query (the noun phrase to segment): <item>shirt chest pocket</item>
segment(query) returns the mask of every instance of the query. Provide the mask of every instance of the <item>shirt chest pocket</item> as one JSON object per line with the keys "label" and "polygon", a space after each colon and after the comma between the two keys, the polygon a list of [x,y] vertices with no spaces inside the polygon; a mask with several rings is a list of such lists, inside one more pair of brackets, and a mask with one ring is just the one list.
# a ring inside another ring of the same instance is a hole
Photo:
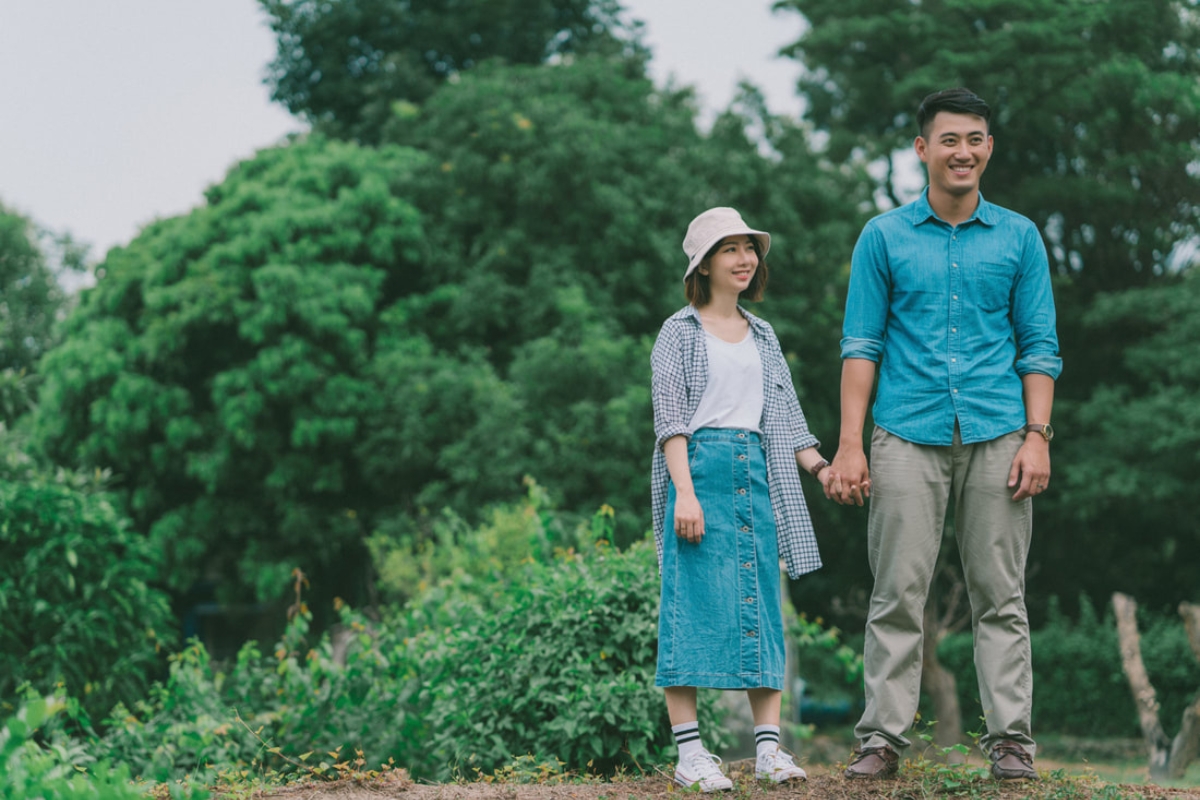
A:
{"label": "shirt chest pocket", "polygon": [[1008,310],[1016,276],[1016,265],[993,262],[980,262],[974,271],[974,287],[976,304],[984,311],[993,312]]}

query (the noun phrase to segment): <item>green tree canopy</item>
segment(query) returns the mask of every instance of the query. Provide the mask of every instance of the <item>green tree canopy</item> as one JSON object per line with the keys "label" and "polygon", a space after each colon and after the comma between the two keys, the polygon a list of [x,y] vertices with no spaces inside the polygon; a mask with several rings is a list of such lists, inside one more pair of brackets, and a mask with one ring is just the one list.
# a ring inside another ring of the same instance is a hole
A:
{"label": "green tree canopy", "polygon": [[1200,535],[1194,522],[1200,517],[1200,497],[1195,490],[1200,477],[1200,275],[1194,268],[1181,279],[1165,285],[1100,295],[1083,320],[1085,328],[1103,341],[1105,331],[1119,330],[1125,342],[1110,354],[1109,370],[1086,400],[1063,403],[1062,416],[1068,429],[1084,435],[1064,438],[1056,487],[1060,496],[1039,528],[1048,532],[1036,542],[1033,557],[1046,564],[1083,563],[1087,568],[1037,576],[1035,585],[1045,591],[1058,591],[1073,598],[1080,590],[1105,599],[1114,589],[1134,594],[1143,605],[1171,613],[1181,599],[1196,599],[1196,580],[1190,566],[1200,561]]}
{"label": "green tree canopy", "polygon": [[24,682],[46,695],[60,684],[98,720],[119,700],[130,704],[142,698],[160,664],[159,647],[175,643],[174,624],[166,595],[155,584],[159,566],[151,545],[118,513],[106,495],[71,486],[68,482],[28,474],[13,482],[0,467],[0,608],[5,623],[0,628],[0,706],[14,703]]}
{"label": "green tree canopy", "polygon": [[[279,594],[297,563],[321,583],[332,570],[361,588],[361,573],[347,571],[373,530],[411,531],[444,505],[472,521],[492,502],[512,500],[530,474],[568,511],[589,515],[604,502],[616,507],[619,540],[639,538],[648,526],[647,472],[653,440],[647,352],[662,320],[683,303],[681,238],[689,219],[705,207],[732,203],[775,234],[772,261],[778,287],[770,302],[790,355],[813,353],[815,375],[836,374],[837,354],[832,324],[851,236],[867,197],[861,175],[832,168],[809,151],[803,130],[765,115],[752,93],[707,134],[698,131],[689,93],[657,91],[635,62],[584,58],[552,66],[483,65],[444,85],[421,106],[402,109],[385,130],[393,142],[375,149],[315,136],[261,153],[238,167],[189,215],[152,224],[126,248],[111,252],[69,323],[66,341],[49,355],[34,437],[42,451],[65,465],[112,468],[135,523],[161,547],[176,591],[209,573],[255,589],[262,598]],[[813,393],[827,420],[837,402],[832,381]],[[745,133],[750,126],[770,131],[770,152]]]}
{"label": "green tree canopy", "polygon": [[[799,88],[809,103],[807,117],[830,134],[830,157],[839,161],[858,151],[869,159],[891,159],[894,152],[908,147],[915,135],[915,111],[923,95],[950,86],[967,85],[991,103],[996,149],[983,186],[986,197],[1033,218],[1044,233],[1055,269],[1093,291],[1143,285],[1168,271],[1177,244],[1200,232],[1200,173],[1193,167],[1200,142],[1200,19],[1193,3],[1183,0],[804,0],[778,0],[776,8],[800,11],[811,26],[787,52],[807,68]],[[885,188],[895,197],[889,169]]]}
{"label": "green tree canopy", "polygon": [[620,535],[641,534],[649,521],[645,472],[652,440],[647,349],[664,319],[683,304],[681,240],[689,220],[707,206],[732,205],[773,232],[771,287],[761,312],[777,326],[822,421],[836,408],[837,323],[847,255],[870,198],[862,174],[833,167],[813,153],[805,129],[769,114],[752,89],[705,134],[697,129],[691,92],[655,90],[639,64],[592,58],[550,67],[484,65],[442,89],[420,108],[397,116],[384,135],[430,155],[417,174],[412,200],[427,215],[432,274],[449,283],[423,299],[411,319],[444,350],[463,339],[485,347],[488,360],[511,385],[515,400],[527,408],[531,445],[512,460],[560,496],[564,507],[586,512],[607,501],[617,509]]}
{"label": "green tree canopy", "polygon": [[419,103],[432,94],[443,81],[490,58],[498,58],[514,64],[539,64],[554,56],[592,52],[637,52],[639,47],[619,17],[620,7],[614,0],[484,0],[467,3],[439,0],[259,0],[278,38],[277,55],[269,70],[273,96],[293,113],[318,124],[335,135],[376,143],[381,125],[391,116],[395,102]]}
{"label": "green tree canopy", "polygon": [[[64,308],[67,298],[42,247],[38,230],[30,220],[0,205],[0,370],[30,370],[46,349],[53,343],[54,327],[59,312]],[[73,249],[69,256],[76,259],[78,255]]]}
{"label": "green tree canopy", "polygon": [[185,216],[153,223],[126,248],[112,250],[69,323],[65,343],[46,357],[44,388],[34,433],[41,448],[59,464],[112,467],[127,495],[130,514],[166,553],[171,584],[179,590],[206,573],[233,574],[268,597],[280,591],[292,566],[336,565],[362,536],[355,516],[366,491],[353,454],[372,389],[367,373],[378,332],[380,311],[409,290],[422,256],[423,237],[417,212],[398,196],[399,186],[420,156],[394,147],[374,150],[316,140],[266,151],[233,169],[225,182],[209,190],[205,206]]}

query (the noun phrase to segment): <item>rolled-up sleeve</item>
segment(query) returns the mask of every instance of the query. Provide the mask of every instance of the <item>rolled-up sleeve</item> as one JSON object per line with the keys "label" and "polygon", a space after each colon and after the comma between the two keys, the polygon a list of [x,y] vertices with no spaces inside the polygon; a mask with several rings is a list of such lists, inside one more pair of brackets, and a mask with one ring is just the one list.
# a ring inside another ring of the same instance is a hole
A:
{"label": "rolled-up sleeve", "polygon": [[841,355],[843,359],[858,358],[877,362],[881,361],[885,334],[890,286],[885,247],[882,235],[876,226],[868,223],[854,248],[841,343]]}
{"label": "rolled-up sleeve", "polygon": [[690,423],[687,412],[687,386],[679,328],[671,319],[661,329],[651,354],[652,379],[652,397],[656,438],[656,448],[661,449],[666,441],[676,435],[691,436]]}
{"label": "rolled-up sleeve", "polygon": [[1012,322],[1020,354],[1014,366],[1020,376],[1033,373],[1044,374],[1056,380],[1063,370],[1056,330],[1056,314],[1047,255],[1041,237],[1031,224],[1025,232],[1022,244],[1022,256],[1018,281],[1013,294]]}

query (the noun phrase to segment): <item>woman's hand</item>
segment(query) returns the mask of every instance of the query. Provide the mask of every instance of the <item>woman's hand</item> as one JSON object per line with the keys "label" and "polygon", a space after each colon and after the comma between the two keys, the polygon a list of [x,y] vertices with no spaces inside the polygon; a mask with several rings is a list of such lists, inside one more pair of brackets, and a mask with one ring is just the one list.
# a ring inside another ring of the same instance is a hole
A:
{"label": "woman's hand", "polygon": [[704,522],[702,509],[694,492],[677,492],[675,504],[674,527],[675,533],[682,538],[693,543],[699,543],[704,533]]}

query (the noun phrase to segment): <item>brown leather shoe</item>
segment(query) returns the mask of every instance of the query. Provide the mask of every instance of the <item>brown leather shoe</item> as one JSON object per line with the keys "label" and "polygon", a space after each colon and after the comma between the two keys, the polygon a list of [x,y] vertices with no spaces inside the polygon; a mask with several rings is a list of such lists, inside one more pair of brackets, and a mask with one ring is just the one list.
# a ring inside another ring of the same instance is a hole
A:
{"label": "brown leather shoe", "polygon": [[854,751],[854,757],[844,772],[844,776],[849,779],[859,779],[878,780],[895,778],[898,773],[898,755],[891,747],[884,745],[875,747],[856,747]]}
{"label": "brown leather shoe", "polygon": [[1037,774],[1033,767],[1033,758],[1026,749],[1016,742],[1009,740],[1003,740],[994,745],[990,752],[992,775],[999,780],[1022,780],[1037,779]]}

